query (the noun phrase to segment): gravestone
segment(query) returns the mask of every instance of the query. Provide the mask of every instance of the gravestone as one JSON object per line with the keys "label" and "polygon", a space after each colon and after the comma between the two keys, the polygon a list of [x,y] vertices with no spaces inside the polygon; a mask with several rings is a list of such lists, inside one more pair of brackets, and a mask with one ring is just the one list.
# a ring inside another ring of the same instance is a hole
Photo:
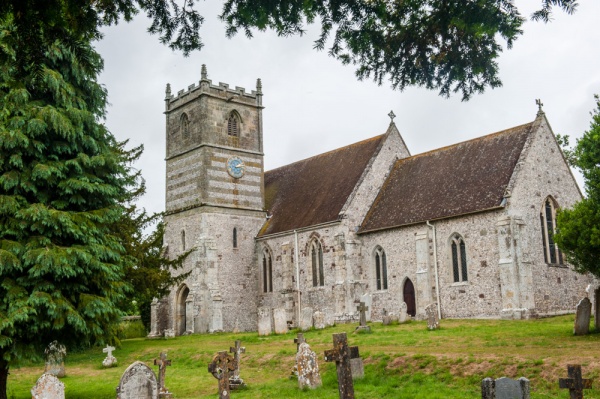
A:
{"label": "gravestone", "polygon": [[569,389],[570,395],[570,399],[584,399],[583,392],[584,389],[591,389],[593,380],[589,379],[582,379],[581,365],[568,365],[568,378],[559,378],[559,388],[564,389]]}
{"label": "gravestone", "polygon": [[322,381],[320,376],[316,353],[310,349],[310,346],[306,343],[300,343],[296,356],[296,360],[298,376],[298,384],[300,389],[314,389],[322,385]]}
{"label": "gravestone", "polygon": [[313,315],[313,322],[315,329],[323,329],[326,327],[325,320],[325,313],[320,311],[316,311]]}
{"label": "gravestone", "polygon": [[258,307],[258,332],[259,336],[266,336],[272,334],[272,323],[271,308],[267,307]]}
{"label": "gravestone", "polygon": [[276,334],[285,334],[288,332],[287,315],[287,311],[283,308],[276,308],[273,313],[274,329]]}
{"label": "gravestone", "polygon": [[364,303],[366,307],[365,315],[366,319],[366,322],[370,322],[371,320],[372,299],[372,295],[367,293],[368,294],[363,294],[361,297],[360,302]]}
{"label": "gravestone", "polygon": [[[301,344],[306,343],[307,343],[302,333],[298,333],[296,338],[294,338],[294,343],[296,343],[297,347],[297,354],[298,352]],[[296,361],[293,368],[291,373],[290,378],[297,378],[298,376],[298,368],[297,361]]]}
{"label": "gravestone", "polygon": [[171,338],[175,338],[175,331],[172,327],[171,329],[165,329],[164,332],[164,338],[168,339]]}
{"label": "gravestone", "polygon": [[241,341],[236,339],[234,347],[230,347],[230,353],[234,354],[235,367],[233,371],[232,375],[229,379],[229,383],[230,389],[235,390],[246,386],[243,380],[240,376],[240,355],[245,352],[245,347],[241,347]]}
{"label": "gravestone", "polygon": [[503,377],[498,379],[486,378],[482,381],[482,399],[530,399],[530,384],[528,379],[522,377],[518,380]]}
{"label": "gravestone", "polygon": [[107,347],[103,349],[103,353],[107,353],[107,357],[103,360],[102,365],[105,367],[113,367],[117,365],[117,359],[113,356],[112,352],[116,348],[109,345],[107,345]]}
{"label": "gravestone", "polygon": [[230,395],[229,379],[232,375],[235,368],[236,368],[235,359],[225,351],[221,351],[216,355],[214,356],[211,362],[208,366],[208,370],[218,381],[218,393],[220,399],[228,399]]}
{"label": "gravestone", "polygon": [[172,398],[172,394],[167,390],[165,381],[166,377],[166,367],[171,365],[171,360],[167,360],[167,355],[164,351],[160,353],[160,358],[154,360],[154,365],[159,366],[158,385],[159,395],[159,399],[168,399]]}
{"label": "gravestone", "polygon": [[56,341],[51,342],[45,350],[45,373],[51,374],[59,378],[66,376],[65,370],[64,359],[66,356],[66,347]]}
{"label": "gravestone", "polygon": [[392,320],[392,318],[388,313],[386,309],[384,308],[382,311],[382,324],[385,325],[390,325]]}
{"label": "gravestone", "polygon": [[360,356],[358,351],[358,347],[357,346],[356,352],[351,354],[351,356],[357,356],[355,357],[351,357],[350,361],[351,367],[351,371],[353,380],[360,379],[364,377],[364,365],[363,360]]}
{"label": "gravestone", "polygon": [[301,312],[300,319],[300,323],[299,327],[301,331],[306,331],[311,329],[313,325],[313,308],[309,307],[304,307]]}
{"label": "gravestone", "polygon": [[437,304],[435,303],[431,303],[433,304],[428,305],[425,309],[427,320],[427,325],[429,330],[434,330],[438,328],[439,328],[439,322],[437,310]]}
{"label": "gravestone", "polygon": [[403,323],[406,322],[408,316],[407,309],[407,304],[404,302],[402,302],[400,306],[399,316],[398,319],[399,323]]}
{"label": "gravestone", "polygon": [[150,368],[140,361],[136,361],[127,368],[121,378],[117,390],[117,399],[158,399],[158,385],[156,377],[154,373]]}
{"label": "gravestone", "polygon": [[37,381],[35,385],[31,390],[32,399],[65,399],[65,389],[64,385],[57,377],[53,375],[48,373],[44,373]]}
{"label": "gravestone", "polygon": [[364,302],[360,302],[359,307],[358,305],[357,309],[359,312],[359,317],[360,323],[358,327],[357,327],[355,331],[364,331],[369,332],[371,331],[370,326],[366,326],[366,312],[369,308],[366,306]]}
{"label": "gravestone", "polygon": [[325,360],[328,362],[336,361],[336,366],[338,383],[339,399],[354,399],[354,394],[353,381],[350,360],[353,357],[358,357],[358,347],[348,347],[346,333],[341,333],[337,334],[333,334],[333,349],[325,351]]}
{"label": "gravestone", "polygon": [[588,297],[584,297],[577,305],[576,316],[574,326],[574,335],[585,335],[589,333],[589,328],[591,313],[591,303]]}

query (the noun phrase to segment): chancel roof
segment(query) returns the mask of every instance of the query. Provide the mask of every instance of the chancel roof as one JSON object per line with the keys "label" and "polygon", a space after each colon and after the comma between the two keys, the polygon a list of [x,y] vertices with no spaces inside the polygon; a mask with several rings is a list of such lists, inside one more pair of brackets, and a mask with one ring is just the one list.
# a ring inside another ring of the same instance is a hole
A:
{"label": "chancel roof", "polygon": [[338,220],[339,214],[383,140],[386,135],[382,135],[303,160],[266,172],[264,177],[265,189],[265,206],[268,213],[268,219],[257,236],[263,236],[292,230]]}
{"label": "chancel roof", "polygon": [[493,134],[403,159],[397,161],[359,229],[360,233],[390,228],[482,211],[501,206],[505,192],[533,124],[529,123]]}

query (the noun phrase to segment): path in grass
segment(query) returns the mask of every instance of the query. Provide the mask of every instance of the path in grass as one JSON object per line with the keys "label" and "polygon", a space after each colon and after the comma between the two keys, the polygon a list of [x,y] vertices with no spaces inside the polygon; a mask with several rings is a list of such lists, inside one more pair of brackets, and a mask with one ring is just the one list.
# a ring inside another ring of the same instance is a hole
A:
{"label": "path in grass", "polygon": [[[480,380],[489,376],[527,377],[531,380],[532,398],[569,398],[568,392],[558,389],[557,378],[566,376],[566,364],[582,364],[585,378],[595,378],[597,388],[586,392],[584,397],[600,399],[600,333],[576,338],[572,335],[573,315],[545,319],[524,321],[478,320],[442,320],[442,328],[429,332],[423,322],[384,326],[379,323],[372,323],[373,334],[352,334],[355,325],[342,325],[318,331],[305,332],[306,339],[319,356],[324,386],[314,391],[299,391],[295,380],[288,379],[293,366],[296,346],[293,342],[295,332],[280,336],[258,337],[256,333],[194,335],[167,340],[126,339],[114,354],[119,361],[119,367],[104,370],[100,365],[105,356],[100,348],[69,354],[66,361],[67,375],[63,380],[67,388],[67,399],[114,399],[116,387],[125,368],[135,360],[141,360],[151,366],[160,351],[167,351],[174,364],[167,370],[167,387],[180,399],[207,397],[216,397],[217,382],[207,370],[207,366],[216,351],[229,349],[238,338],[246,348],[246,353],[242,355],[241,376],[248,384],[248,389],[233,393],[234,398],[338,398],[334,364],[323,362],[323,352],[332,347],[332,333],[347,332],[350,345],[358,345],[365,364],[365,378],[355,383],[356,398],[480,398]],[[30,399],[29,391],[43,370],[43,363],[11,369],[8,387],[9,398]]]}

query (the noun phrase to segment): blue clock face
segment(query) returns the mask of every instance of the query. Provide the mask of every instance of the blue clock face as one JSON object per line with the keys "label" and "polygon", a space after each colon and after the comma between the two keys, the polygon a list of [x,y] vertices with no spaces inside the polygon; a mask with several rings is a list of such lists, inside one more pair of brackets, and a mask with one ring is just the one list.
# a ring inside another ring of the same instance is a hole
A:
{"label": "blue clock face", "polygon": [[227,164],[227,168],[228,172],[232,177],[236,178],[240,178],[243,176],[244,172],[244,166],[243,162],[239,157],[235,156],[228,159]]}

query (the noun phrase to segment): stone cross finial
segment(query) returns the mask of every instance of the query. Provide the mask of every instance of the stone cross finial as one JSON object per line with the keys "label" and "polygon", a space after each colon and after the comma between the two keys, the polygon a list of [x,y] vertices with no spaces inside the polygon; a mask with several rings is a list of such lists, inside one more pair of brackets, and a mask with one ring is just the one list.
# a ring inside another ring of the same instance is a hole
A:
{"label": "stone cross finial", "polygon": [[202,64],[201,69],[201,78],[202,80],[206,80],[207,78],[207,69],[205,64]]}
{"label": "stone cross finial", "polygon": [[245,347],[240,347],[241,343],[240,339],[235,341],[235,346],[230,348],[229,352],[233,354],[234,355],[235,365],[235,369],[234,369],[232,378],[235,379],[239,379],[240,370],[239,372],[240,355],[241,353],[245,353]]}
{"label": "stone cross finial", "polygon": [[569,389],[570,393],[570,399],[583,399],[583,389],[591,389],[593,380],[589,379],[582,379],[581,365],[567,365],[568,369],[568,378],[559,378],[559,388],[564,389]]}
{"label": "stone cross finial", "polygon": [[325,351],[325,360],[328,362],[336,362],[337,375],[338,379],[338,389],[340,399],[354,399],[354,393],[353,382],[350,359],[359,357],[358,346],[348,347],[346,333],[340,333],[338,334],[333,334],[333,349]]}
{"label": "stone cross finial", "polygon": [[165,91],[167,99],[169,96],[170,98],[171,92],[171,88],[170,83],[167,83],[166,87],[166,91]]}
{"label": "stone cross finial", "polygon": [[258,78],[257,81],[256,86],[257,92],[258,94],[262,94],[262,83],[260,78]]}
{"label": "stone cross finial", "polygon": [[159,367],[158,383],[159,395],[160,398],[170,398],[171,395],[165,385],[166,367],[171,365],[171,360],[167,360],[167,355],[164,351],[160,353],[160,358],[154,360],[154,365],[160,366]]}
{"label": "stone cross finial", "polygon": [[541,101],[541,99],[536,99],[535,102],[536,100],[536,105],[538,105],[538,115],[541,114],[543,114],[543,108],[542,110],[543,104]]}
{"label": "stone cross finial", "polygon": [[396,116],[393,111],[392,109],[388,115],[390,118],[391,119],[391,123],[393,123],[394,119]]}
{"label": "stone cross finial", "polygon": [[211,362],[208,366],[208,371],[218,380],[219,398],[222,399],[229,399],[230,394],[229,379],[237,365],[235,359],[225,351],[221,351],[213,357]]}

